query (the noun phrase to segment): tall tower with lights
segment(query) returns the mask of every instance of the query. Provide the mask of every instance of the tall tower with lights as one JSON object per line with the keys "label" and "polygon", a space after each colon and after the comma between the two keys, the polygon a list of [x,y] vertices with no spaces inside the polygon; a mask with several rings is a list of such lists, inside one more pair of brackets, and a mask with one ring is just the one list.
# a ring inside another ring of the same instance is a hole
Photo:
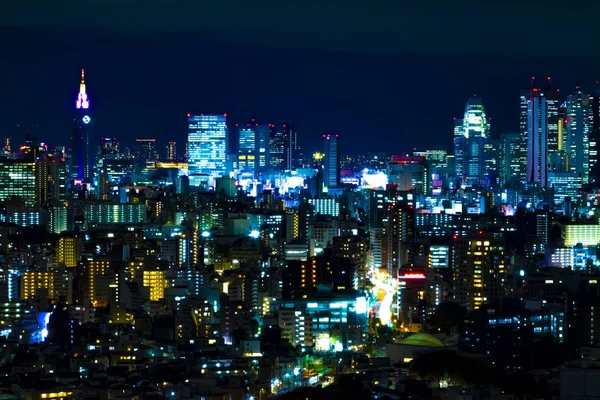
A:
{"label": "tall tower with lights", "polygon": [[82,68],[81,73],[81,79],[79,92],[76,100],[74,117],[73,122],[73,133],[71,139],[71,180],[73,184],[91,183],[92,179],[92,154],[90,150],[90,139],[93,121],[90,115],[90,102],[86,90],[84,71]]}

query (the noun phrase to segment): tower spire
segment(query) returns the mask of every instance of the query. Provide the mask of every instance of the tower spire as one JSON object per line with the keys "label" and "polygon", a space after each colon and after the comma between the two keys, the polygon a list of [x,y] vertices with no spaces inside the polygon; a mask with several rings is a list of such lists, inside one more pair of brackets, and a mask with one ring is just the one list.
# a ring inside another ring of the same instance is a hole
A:
{"label": "tower spire", "polygon": [[85,82],[84,69],[82,69],[81,72],[81,79],[80,88],[76,102],[76,108],[79,109],[88,109],[89,107],[89,102],[86,91],[86,86]]}

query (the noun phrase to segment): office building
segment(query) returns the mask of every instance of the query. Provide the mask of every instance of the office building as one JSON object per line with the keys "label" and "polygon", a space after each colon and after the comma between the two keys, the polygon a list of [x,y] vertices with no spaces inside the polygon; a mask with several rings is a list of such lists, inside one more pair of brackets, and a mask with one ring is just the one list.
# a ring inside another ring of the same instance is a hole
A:
{"label": "office building", "polygon": [[110,224],[141,224],[147,222],[147,208],[145,204],[123,204],[95,203],[86,205],[85,214],[86,220],[89,225]]}
{"label": "office building", "polygon": [[[530,183],[534,183],[546,188],[548,181],[548,160],[558,149],[558,105],[557,92],[550,87],[541,88],[533,87],[521,91],[520,102],[520,131],[521,139],[516,150],[519,155],[519,179]],[[526,142],[527,148],[523,147]]]}
{"label": "office building", "polygon": [[170,141],[167,146],[167,161],[176,161],[177,159],[177,153],[176,142],[174,141]]}
{"label": "office building", "polygon": [[138,172],[143,170],[149,164],[155,163],[158,159],[158,154],[156,150],[156,139],[136,139],[135,146],[135,161]]}
{"label": "office building", "polygon": [[226,162],[228,138],[228,130],[227,126],[226,115],[192,115],[188,114],[188,171],[191,186],[199,186],[201,180],[200,176],[204,175],[213,178],[226,175]]}
{"label": "office building", "polygon": [[323,135],[324,141],[324,186],[330,188],[336,188],[340,186],[341,158],[340,150],[339,135],[325,134],[327,135]]}
{"label": "office building", "polygon": [[520,133],[506,133],[501,135],[499,150],[499,186],[502,187],[508,183],[512,182],[513,178],[517,177],[519,169],[518,163],[518,157],[514,150],[514,149],[518,147],[518,143],[520,139]]}
{"label": "office building", "polygon": [[456,176],[460,178],[462,186],[471,186],[475,185],[487,187],[491,186],[490,174],[496,169],[495,160],[492,156],[495,151],[494,146],[489,143],[489,135],[490,127],[481,98],[476,96],[472,96],[467,103],[462,121],[462,133],[457,125],[455,119],[454,138],[454,145],[455,167]]}
{"label": "office building", "polygon": [[29,201],[33,203],[36,199],[37,193],[36,186],[35,163],[17,160],[0,160],[0,201],[3,201],[10,197],[17,197]]}
{"label": "office building", "polygon": [[238,128],[238,152],[237,157],[238,161],[237,168],[242,171],[253,172],[256,166],[256,128],[257,124],[253,122]]}
{"label": "office building", "polygon": [[73,132],[71,139],[71,182],[77,185],[84,183],[91,183],[93,177],[92,164],[92,153],[90,147],[91,133],[93,125],[93,120],[90,114],[90,101],[87,94],[84,76],[84,71],[82,69],[80,87],[75,108]]}
{"label": "office building", "polygon": [[567,171],[575,174],[581,177],[581,183],[585,185],[589,183],[589,152],[591,112],[590,101],[589,96],[582,91],[578,89],[567,97],[566,106],[566,135],[567,163]]}
{"label": "office building", "polygon": [[591,110],[589,147],[589,170],[590,168],[589,177],[590,183],[595,183],[600,182],[600,161],[599,157],[600,137],[600,90],[596,89],[595,93],[590,98],[590,106]]}

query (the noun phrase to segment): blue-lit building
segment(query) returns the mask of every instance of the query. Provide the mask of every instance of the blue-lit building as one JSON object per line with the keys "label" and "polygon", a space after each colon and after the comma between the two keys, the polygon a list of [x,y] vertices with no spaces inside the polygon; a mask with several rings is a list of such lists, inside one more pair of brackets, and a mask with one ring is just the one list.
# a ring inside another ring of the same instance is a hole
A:
{"label": "blue-lit building", "polygon": [[[461,185],[467,187],[475,185],[487,187],[492,186],[492,181],[491,174],[496,164],[494,155],[489,151],[494,148],[489,141],[489,134],[490,126],[486,116],[485,109],[479,97],[474,96],[468,101],[465,109],[464,118],[461,120],[455,120],[454,136],[455,171],[457,176],[461,181]],[[462,121],[462,127],[461,125],[455,121]]]}
{"label": "blue-lit building", "polygon": [[339,139],[338,135],[328,135],[323,135],[324,141],[324,186],[330,188],[337,188],[340,184],[341,160]]}
{"label": "blue-lit building", "polygon": [[80,88],[75,106],[75,113],[73,121],[73,133],[71,139],[71,178],[73,184],[91,183],[93,178],[92,163],[92,153],[90,147],[90,139],[93,121],[90,115],[90,102],[86,90],[86,86],[84,76],[84,70],[82,70],[81,77]]}
{"label": "blue-lit building", "polygon": [[363,343],[368,323],[368,308],[366,298],[354,291],[347,292],[322,292],[314,293],[301,299],[282,300],[279,312],[279,325],[282,331],[282,336],[290,340],[295,346],[306,347],[312,347],[319,351],[340,351],[357,346]]}
{"label": "blue-lit building", "polygon": [[201,181],[201,176],[208,176],[210,180],[226,174],[226,165],[228,138],[228,130],[227,126],[226,115],[188,115],[188,141],[187,148],[188,170],[190,181],[190,186],[198,186]]}

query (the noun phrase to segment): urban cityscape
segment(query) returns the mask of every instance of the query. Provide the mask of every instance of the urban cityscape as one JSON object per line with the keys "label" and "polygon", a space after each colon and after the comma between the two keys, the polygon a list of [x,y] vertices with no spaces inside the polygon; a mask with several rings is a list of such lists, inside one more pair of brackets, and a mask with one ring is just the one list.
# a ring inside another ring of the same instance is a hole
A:
{"label": "urban cityscape", "polygon": [[[400,107],[393,119],[406,128],[379,132],[378,117],[366,110],[361,118],[372,119],[373,131],[355,132],[310,126],[298,114],[260,104],[260,93],[232,112],[212,97],[209,89],[178,113],[165,106],[162,121],[150,110],[142,117],[132,110],[130,126],[108,130],[106,122],[140,97],[135,87],[169,79],[184,87],[195,78],[207,87],[221,76],[157,74],[122,69],[117,60],[111,73],[107,64],[60,62],[69,75],[67,112],[52,115],[71,127],[64,133],[38,115],[7,129],[6,120],[23,118],[0,105],[0,314],[0,399],[37,399],[294,400],[299,399],[580,400],[600,397],[600,83],[583,79],[581,86],[567,86],[568,78],[544,75],[502,79],[512,96],[509,104],[482,85],[460,100],[460,109],[431,92],[431,103],[414,100],[414,108]],[[102,99],[116,70],[133,82],[120,92],[122,103]],[[452,110],[442,132],[413,129],[424,118],[417,108],[427,109],[427,118],[438,118]],[[9,96],[14,108],[27,108],[36,94],[23,88],[23,98]],[[284,94],[268,92],[286,106],[285,96],[301,96],[295,87],[285,87]],[[0,87],[19,87],[24,83],[11,75]],[[360,93],[361,80],[346,82]],[[339,98],[330,111],[349,105]],[[253,60],[239,55],[238,64],[252,64]],[[160,129],[144,129],[153,118]],[[160,135],[167,120],[176,122]],[[352,111],[347,111],[346,126],[352,122]],[[133,132],[128,128],[139,121],[140,129]],[[232,102],[244,102],[232,92]],[[334,111],[321,113],[333,120]]]}

